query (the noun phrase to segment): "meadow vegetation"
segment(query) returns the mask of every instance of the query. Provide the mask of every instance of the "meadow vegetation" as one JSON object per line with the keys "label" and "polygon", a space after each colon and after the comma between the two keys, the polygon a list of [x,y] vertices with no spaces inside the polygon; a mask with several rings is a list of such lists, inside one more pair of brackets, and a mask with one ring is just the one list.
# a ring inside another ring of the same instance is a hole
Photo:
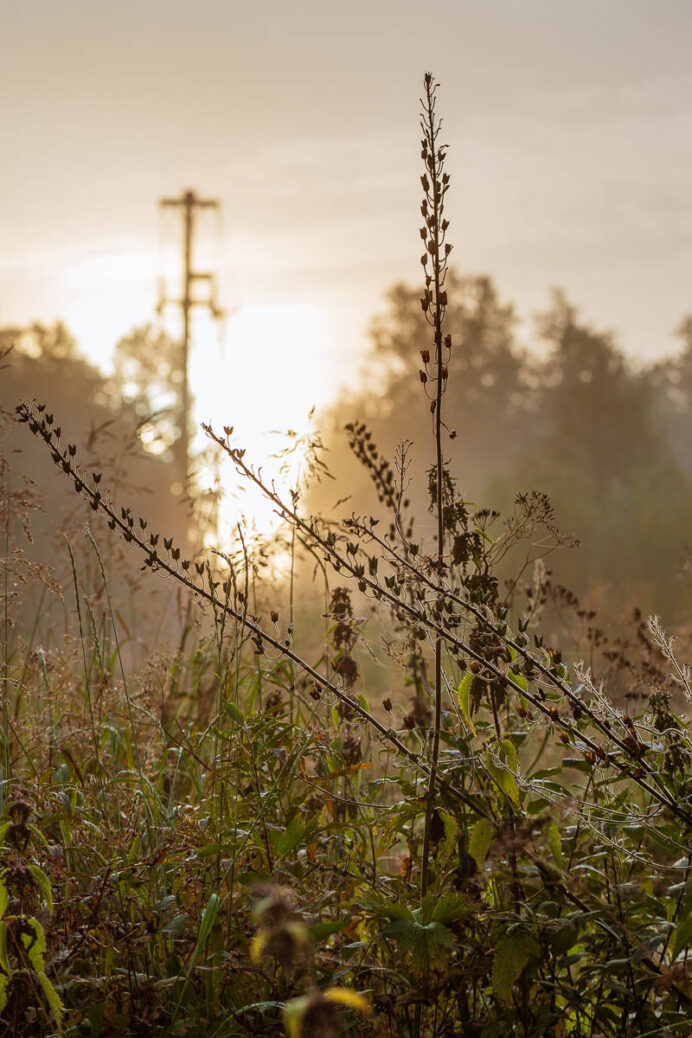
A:
{"label": "meadow vegetation", "polygon": [[[0,944],[0,1033],[16,1036],[255,1035],[325,1038],[341,1035],[490,1038],[670,1038],[692,1034],[692,732],[682,711],[692,696],[692,674],[658,619],[637,613],[629,637],[609,635],[591,609],[552,577],[552,555],[570,549],[545,492],[528,489],[513,498],[504,514],[471,503],[449,460],[469,416],[445,407],[450,379],[477,370],[463,351],[474,330],[451,310],[461,285],[451,270],[445,201],[450,185],[434,80],[427,75],[421,104],[421,242],[424,285],[414,328],[415,354],[406,359],[391,415],[408,433],[414,400],[428,427],[422,491],[412,483],[425,441],[400,440],[389,458],[364,420],[349,421],[346,439],[372,487],[374,507],[338,522],[306,507],[324,470],[317,439],[309,444],[303,479],[287,490],[267,481],[228,428],[205,427],[210,443],[270,502],[283,524],[290,571],[312,571],[310,631],[293,580],[280,587],[266,556],[245,541],[208,554],[135,508],[64,432],[44,400],[19,403],[15,419],[39,444],[91,517],[85,533],[75,525],[63,548],[68,570],[61,581],[25,553],[39,499],[2,460],[2,660]],[[146,655],[134,653],[118,607],[116,583],[128,579],[133,622],[148,630],[148,587],[158,582],[178,623],[178,641],[152,635]],[[44,643],[20,601],[36,602],[35,588],[60,603],[65,626]],[[614,447],[657,465],[665,453],[645,422]],[[564,438],[565,463],[585,445],[573,443],[565,415],[579,411],[564,382],[550,419]],[[508,423],[519,419],[509,408],[486,416],[488,453],[504,452]],[[550,606],[580,627],[583,663],[545,619]],[[539,487],[544,441],[529,440],[522,468],[505,467]],[[582,329],[594,367],[622,386],[612,354]],[[560,328],[565,366],[576,350],[575,317],[563,307]],[[513,357],[498,346],[496,368],[516,405]],[[377,669],[376,698],[363,692],[363,669]],[[657,510],[668,506],[660,487],[652,488]],[[620,513],[619,537],[629,537],[628,515]]]}

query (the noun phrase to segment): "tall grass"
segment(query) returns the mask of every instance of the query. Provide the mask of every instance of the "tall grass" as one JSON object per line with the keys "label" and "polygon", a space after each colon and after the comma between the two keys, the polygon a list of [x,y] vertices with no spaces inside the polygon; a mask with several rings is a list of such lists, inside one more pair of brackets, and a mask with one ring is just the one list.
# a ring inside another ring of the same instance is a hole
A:
{"label": "tall grass", "polygon": [[[592,670],[564,662],[559,646],[546,645],[540,629],[545,545],[559,546],[549,502],[540,492],[521,494],[507,520],[465,501],[445,462],[443,401],[450,341],[444,336],[447,176],[433,78],[426,75],[422,106],[424,311],[430,316],[432,342],[421,344],[421,381],[431,415],[430,507],[437,536],[431,545],[417,539],[406,496],[408,443],[391,466],[361,422],[351,422],[348,433],[389,516],[350,516],[339,526],[303,512],[299,490],[284,496],[234,443],[232,428],[206,433],[246,480],[259,488],[288,527],[292,570],[300,549],[319,564],[323,578],[327,645],[313,654],[296,642],[298,601],[264,585],[245,544],[237,554],[190,558],[89,476],[43,406],[19,404],[16,417],[44,442],[58,468],[142,565],[167,579],[185,601],[185,626],[175,651],[156,646],[138,672],[126,659],[96,539],[84,546],[98,561],[95,572],[72,550],[74,605],[79,636],[48,653],[10,651],[6,618],[3,661],[3,868],[0,890],[0,999],[5,1034],[269,1036],[285,1029],[292,1038],[339,1035],[625,1036],[690,1034],[692,919],[690,729],[675,707],[690,691],[690,675],[656,621],[649,624],[640,659],[628,659],[632,698],[613,705]],[[502,585],[497,571],[519,546],[535,592],[525,601]],[[361,691],[361,665],[367,650],[382,660],[387,693],[375,704]],[[383,646],[365,646],[365,610],[379,618]],[[95,621],[90,571],[106,593],[102,626]],[[6,614],[11,526],[3,519]]]}

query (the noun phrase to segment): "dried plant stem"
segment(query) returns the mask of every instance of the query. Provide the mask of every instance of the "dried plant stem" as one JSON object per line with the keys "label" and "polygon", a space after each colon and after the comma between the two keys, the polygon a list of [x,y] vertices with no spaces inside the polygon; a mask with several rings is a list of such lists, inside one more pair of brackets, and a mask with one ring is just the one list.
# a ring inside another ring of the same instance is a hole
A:
{"label": "dried plant stem", "polygon": [[[444,571],[444,466],[442,448],[442,399],[446,383],[447,372],[444,354],[443,331],[446,303],[444,288],[446,261],[450,248],[444,248],[445,228],[443,224],[444,199],[449,178],[443,172],[445,149],[437,143],[441,125],[435,114],[435,97],[437,85],[429,72],[424,81],[425,91],[421,127],[423,132],[422,153],[426,168],[422,181],[425,197],[422,210],[425,224],[420,233],[427,242],[427,252],[422,259],[426,274],[426,291],[421,303],[434,331],[434,362],[435,396],[431,406],[433,412],[435,445],[435,474],[437,533],[437,572],[441,584]],[[434,711],[421,866],[421,898],[425,897],[429,884],[431,831],[435,802],[436,779],[439,759],[442,701],[442,636],[437,633],[434,646]],[[427,271],[428,254],[432,265],[432,276]],[[442,603],[438,598],[440,616]]]}

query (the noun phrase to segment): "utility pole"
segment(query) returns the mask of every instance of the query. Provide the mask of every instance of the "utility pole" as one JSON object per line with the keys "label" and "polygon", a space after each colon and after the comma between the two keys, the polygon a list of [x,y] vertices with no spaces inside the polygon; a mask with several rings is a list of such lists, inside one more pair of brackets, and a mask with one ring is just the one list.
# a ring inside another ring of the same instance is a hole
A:
{"label": "utility pole", "polygon": [[[159,202],[162,208],[175,208],[181,211],[183,220],[183,260],[182,293],[180,299],[166,299],[163,295],[159,300],[157,312],[162,313],[165,307],[170,305],[180,307],[182,314],[182,332],[180,365],[181,381],[179,404],[179,415],[180,437],[176,446],[178,471],[184,494],[189,490],[190,418],[190,397],[188,372],[190,345],[190,320],[192,307],[205,307],[215,319],[224,316],[216,301],[216,287],[214,275],[208,272],[196,272],[192,268],[195,222],[196,211],[206,209],[219,209],[220,204],[217,200],[200,198],[190,189],[177,198],[164,198]],[[207,297],[201,300],[193,295],[194,282],[206,282],[209,288]]]}

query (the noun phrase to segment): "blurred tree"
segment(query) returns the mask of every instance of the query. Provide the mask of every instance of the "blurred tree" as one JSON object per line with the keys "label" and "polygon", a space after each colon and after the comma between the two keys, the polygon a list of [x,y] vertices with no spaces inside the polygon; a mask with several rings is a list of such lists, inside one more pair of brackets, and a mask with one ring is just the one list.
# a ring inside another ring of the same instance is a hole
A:
{"label": "blurred tree", "polygon": [[[448,313],[446,325],[453,342],[445,409],[449,430],[444,441],[444,452],[467,497],[478,500],[490,477],[512,471],[526,426],[525,417],[531,394],[525,379],[524,360],[514,341],[515,318],[513,307],[501,301],[490,277],[464,276],[451,269],[447,279]],[[369,333],[374,348],[358,392],[344,393],[326,418],[331,425],[326,431],[334,473],[345,473],[356,511],[371,509],[373,496],[366,474],[349,457],[342,426],[354,417],[366,421],[379,448],[392,459],[397,442],[404,438],[414,442],[411,492],[419,515],[427,510],[425,471],[430,463],[433,440],[430,404],[420,380],[421,350],[431,349],[431,331],[421,307],[419,289],[398,282],[387,293],[388,310],[373,320]],[[331,487],[314,488],[312,501],[324,504]]]}
{"label": "blurred tree", "polygon": [[[675,579],[689,534],[689,519],[692,514],[692,485],[682,465],[682,446],[670,446],[686,444],[687,474],[692,470],[692,408],[692,319],[682,323],[680,332],[687,346],[678,359],[657,376],[677,401],[664,430],[656,419],[659,390],[651,373],[632,371],[610,334],[589,329],[562,293],[556,291],[550,309],[537,320],[537,349],[528,353],[518,349],[515,337],[516,319],[513,307],[502,301],[491,279],[450,273],[448,285],[448,325],[453,341],[445,414],[457,436],[445,438],[444,453],[466,499],[508,512],[517,493],[535,489],[548,493],[556,509],[558,527],[582,540],[581,549],[560,551],[552,560],[556,578],[580,593],[598,591],[597,599],[615,609],[635,604],[679,618],[686,607],[684,582]],[[347,508],[372,513],[376,500],[366,472],[348,454],[342,425],[356,417],[368,423],[379,451],[392,459],[396,443],[404,438],[414,441],[410,496],[422,524],[421,537],[428,533],[425,471],[430,462],[432,439],[430,408],[418,375],[421,365],[420,350],[430,348],[430,331],[420,305],[420,291],[399,283],[387,293],[388,309],[371,323],[372,355],[358,392],[343,395],[329,416],[330,469],[345,478],[351,494]],[[309,506],[314,510],[331,505],[329,484],[312,489]]]}
{"label": "blurred tree", "polygon": [[655,393],[657,419],[660,427],[671,443],[680,466],[692,479],[692,315],[686,315],[676,329],[675,335],[682,341],[682,348],[676,356],[667,358],[653,367],[650,377]]}
{"label": "blurred tree", "polygon": [[[182,543],[187,527],[187,516],[170,491],[174,476],[167,459],[145,452],[140,435],[141,419],[135,406],[119,398],[116,385],[81,356],[68,330],[59,322],[49,327],[37,323],[26,328],[0,328],[0,352],[13,347],[3,358],[0,380],[0,452],[10,464],[9,479],[14,487],[27,480],[38,488],[46,511],[33,513],[34,544],[25,544],[18,528],[16,538],[33,561],[53,564],[64,587],[70,587],[69,561],[63,533],[78,547],[94,587],[100,584],[95,558],[84,538],[84,522],[91,522],[95,535],[101,537],[101,525],[56,469],[47,450],[21,426],[13,421],[15,407],[19,401],[33,399],[46,404],[62,431],[61,441],[77,445],[77,462],[89,472],[98,471],[115,502],[130,506],[136,515],[142,515],[152,528]],[[123,618],[135,616],[133,595],[145,579],[130,565],[116,566],[121,547],[106,529],[103,533],[104,558],[108,560],[114,600],[121,602]],[[159,582],[149,576],[149,586]]]}
{"label": "blurred tree", "polygon": [[114,358],[114,371],[112,383],[116,393],[126,403],[138,420],[140,437],[149,453],[165,454],[167,461],[171,458],[175,444],[179,438],[178,417],[181,372],[180,368],[180,346],[163,331],[154,329],[150,323],[135,328],[116,343]]}
{"label": "blurred tree", "polygon": [[621,603],[625,591],[646,609],[672,612],[682,605],[674,577],[687,538],[692,507],[692,486],[678,465],[669,443],[656,427],[653,388],[649,374],[632,372],[609,333],[596,332],[579,321],[576,310],[559,291],[555,293],[552,308],[538,319],[538,333],[549,348],[548,356],[534,367],[535,397],[531,439],[504,495],[507,500],[519,485],[547,491],[555,507],[559,523],[583,541],[578,552],[563,553],[555,567],[566,584],[579,591],[600,586],[617,588]]}
{"label": "blurred tree", "polygon": [[[454,429],[456,442],[447,441],[444,448],[452,457],[465,484],[475,493],[487,482],[488,471],[502,471],[511,463],[514,441],[507,439],[511,431],[518,432],[518,420],[528,402],[523,382],[522,361],[514,340],[516,318],[512,305],[501,302],[493,281],[487,276],[463,276],[451,269],[447,281],[448,305],[446,327],[453,336],[446,404],[449,426]],[[417,454],[425,454],[431,438],[430,412],[418,375],[421,364],[420,350],[430,348],[431,332],[420,304],[420,290],[399,283],[388,292],[389,312],[373,321],[370,333],[373,344],[373,362],[381,373],[376,395],[364,393],[365,416],[379,424],[383,419],[393,419],[386,434],[388,441],[401,433],[400,416],[407,415],[406,436],[416,440]]]}

